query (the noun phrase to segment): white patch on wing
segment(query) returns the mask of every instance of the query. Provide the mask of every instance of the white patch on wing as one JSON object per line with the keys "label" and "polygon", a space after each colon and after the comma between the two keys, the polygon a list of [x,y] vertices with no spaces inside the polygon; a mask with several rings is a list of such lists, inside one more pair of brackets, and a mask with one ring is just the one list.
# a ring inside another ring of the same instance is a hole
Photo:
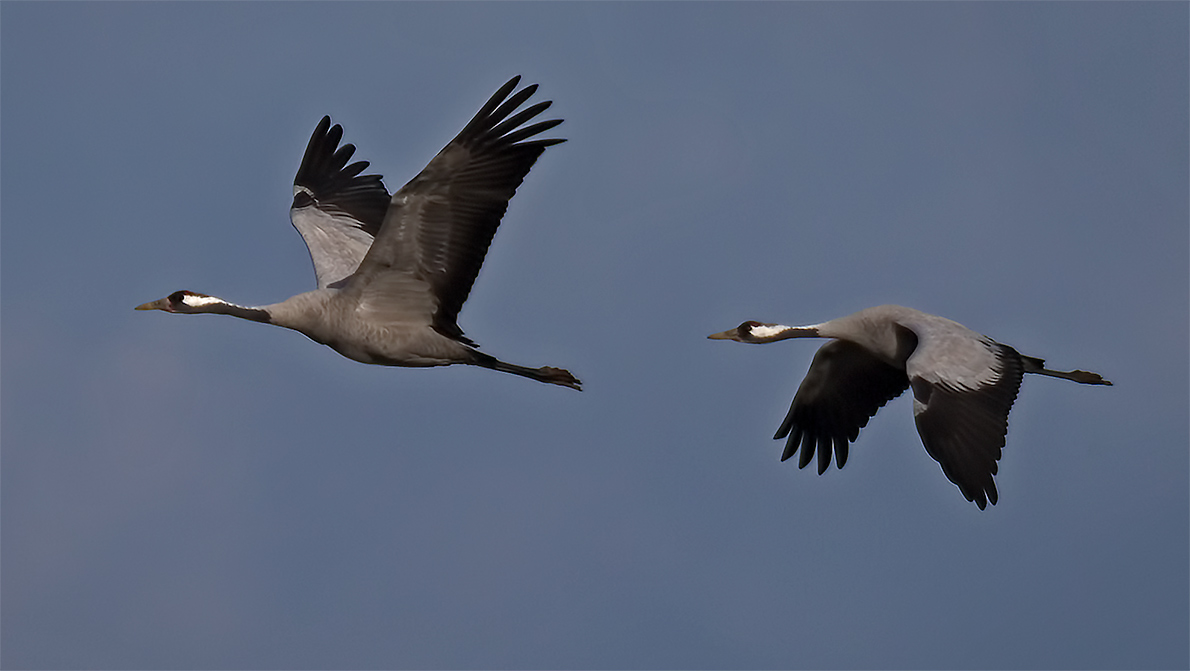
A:
{"label": "white patch on wing", "polygon": [[752,328],[750,332],[752,336],[762,338],[774,336],[779,334],[789,329],[790,327],[782,325],[760,325]]}
{"label": "white patch on wing", "polygon": [[305,193],[312,198],[314,197],[314,192],[305,186],[294,184],[293,195],[296,196],[300,193]]}
{"label": "white patch on wing", "polygon": [[221,299],[210,296],[202,296],[187,294],[182,297],[182,302],[187,305],[193,307],[198,307],[215,304],[222,304],[226,302]]}

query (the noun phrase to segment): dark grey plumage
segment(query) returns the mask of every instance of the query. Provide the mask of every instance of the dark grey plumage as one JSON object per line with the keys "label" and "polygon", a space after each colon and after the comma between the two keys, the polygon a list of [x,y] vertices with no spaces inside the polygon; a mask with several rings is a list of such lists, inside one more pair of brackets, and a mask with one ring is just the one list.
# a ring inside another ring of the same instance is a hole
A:
{"label": "dark grey plumage", "polygon": [[808,465],[817,451],[819,475],[828,469],[833,451],[839,469],[846,464],[849,446],[878,409],[907,389],[913,389],[915,422],[927,453],[939,463],[945,475],[980,509],[999,500],[994,478],[1005,442],[1008,415],[1025,373],[1034,373],[1089,384],[1111,385],[1095,372],[1046,370],[1042,359],[1020,355],[1016,350],[977,333],[954,321],[905,307],[888,305],[867,309],[843,318],[809,326],[787,326],[749,321],[734,329],[708,337],[756,344],[800,337],[833,338],[819,349],[775,438],[787,438],[782,462],[801,449],[799,468]]}
{"label": "dark grey plumage", "polygon": [[[817,446],[819,475],[829,467],[833,447],[837,467],[842,468],[847,460],[849,442],[853,442],[876,411],[907,388],[908,380],[904,371],[884,362],[858,345],[842,340],[832,340],[822,346],[816,354],[783,422],[773,438],[779,439],[788,437],[782,460],[788,460],[801,447],[799,466],[803,468],[811,462]],[[851,391],[857,387],[871,392],[857,395]]]}

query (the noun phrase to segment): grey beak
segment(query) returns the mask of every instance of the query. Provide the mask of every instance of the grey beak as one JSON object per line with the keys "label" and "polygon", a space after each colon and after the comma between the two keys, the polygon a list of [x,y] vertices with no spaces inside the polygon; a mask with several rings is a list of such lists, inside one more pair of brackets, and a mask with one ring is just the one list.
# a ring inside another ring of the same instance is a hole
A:
{"label": "grey beak", "polygon": [[168,298],[163,298],[158,300],[145,303],[133,308],[136,310],[152,310],[156,309],[161,310],[166,310],[168,305]]}

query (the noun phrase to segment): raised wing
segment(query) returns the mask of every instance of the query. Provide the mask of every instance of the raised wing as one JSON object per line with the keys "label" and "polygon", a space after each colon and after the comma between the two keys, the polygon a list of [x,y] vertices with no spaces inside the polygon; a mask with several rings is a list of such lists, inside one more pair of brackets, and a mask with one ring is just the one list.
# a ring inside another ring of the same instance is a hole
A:
{"label": "raised wing", "polygon": [[914,397],[915,422],[928,455],[939,462],[946,477],[957,485],[965,497],[982,509],[999,499],[994,479],[1005,442],[1008,414],[1017,395],[1023,374],[1022,357],[1011,347],[984,338],[962,345],[963,349],[981,348],[956,358],[931,349],[926,339],[906,364]]}
{"label": "raised wing", "polygon": [[833,445],[837,467],[842,468],[847,461],[849,441],[855,441],[860,430],[879,409],[906,389],[910,383],[905,372],[879,359],[861,346],[841,340],[831,340],[822,346],[815,355],[808,372],[798,389],[785,419],[773,439],[788,438],[781,461],[787,460],[801,447],[799,467],[804,468],[818,451],[818,473],[822,474],[829,467]]}
{"label": "raised wing", "polygon": [[410,276],[428,284],[436,301],[431,317],[434,328],[447,336],[463,339],[455,320],[468,296],[498,226],[517,187],[546,147],[565,141],[561,139],[528,139],[560,124],[560,118],[522,126],[550,106],[551,102],[540,102],[513,114],[537,89],[534,84],[512,94],[520,79],[516,76],[497,91],[467,125],[415,178],[394,194],[382,227],[353,281],[360,283],[365,306],[379,295],[368,287],[382,274],[393,273]]}
{"label": "raised wing", "polygon": [[340,125],[330,126],[330,116],[324,116],[313,133],[295,178],[291,222],[304,239],[314,264],[318,288],[324,288],[354,273],[367,252],[380,228],[389,204],[389,195],[379,175],[359,175],[370,165],[366,160],[347,165],[355,150],[352,144],[339,145],[343,132]]}

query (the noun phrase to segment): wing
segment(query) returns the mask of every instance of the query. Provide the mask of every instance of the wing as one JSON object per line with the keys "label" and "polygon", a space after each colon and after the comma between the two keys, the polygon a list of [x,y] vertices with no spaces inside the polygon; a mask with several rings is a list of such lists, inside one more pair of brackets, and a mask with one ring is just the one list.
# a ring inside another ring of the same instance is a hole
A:
{"label": "wing", "polygon": [[829,467],[833,445],[838,468],[842,468],[846,462],[849,442],[857,438],[860,430],[881,407],[904,391],[910,383],[905,372],[877,358],[861,346],[839,340],[831,340],[822,346],[815,355],[805,379],[801,383],[786,417],[773,438],[780,439],[788,436],[782,461],[789,459],[801,445],[799,467],[804,468],[811,460],[817,447],[819,475]]}
{"label": "wing", "polygon": [[984,338],[962,347],[967,350],[976,344],[983,352],[969,352],[962,359],[965,365],[952,365],[954,352],[939,352],[937,357],[929,344],[925,344],[906,362],[914,398],[915,421],[927,453],[938,462],[947,478],[957,485],[968,501],[974,501],[980,509],[997,502],[998,494],[994,481],[1006,436],[1008,414],[1018,392],[1023,373],[1021,357],[1013,348]]}
{"label": "wing", "polygon": [[290,210],[291,222],[305,241],[315,268],[318,287],[323,288],[354,273],[367,252],[380,228],[389,204],[389,195],[379,175],[359,175],[369,164],[364,160],[347,165],[355,150],[352,144],[338,146],[343,134],[341,125],[330,126],[330,116],[325,116],[320,122],[312,135],[295,178],[293,203]]}
{"label": "wing", "polygon": [[538,88],[534,84],[512,94],[521,78],[515,77],[498,90],[467,125],[415,178],[394,194],[379,234],[356,274],[362,285],[370,284],[379,274],[394,273],[411,276],[428,284],[437,304],[431,307],[433,328],[446,335],[463,339],[455,320],[471,289],[496,230],[517,187],[546,147],[565,141],[561,139],[528,139],[561,123],[560,118],[522,126],[550,106],[551,102],[540,102],[513,114]]}

